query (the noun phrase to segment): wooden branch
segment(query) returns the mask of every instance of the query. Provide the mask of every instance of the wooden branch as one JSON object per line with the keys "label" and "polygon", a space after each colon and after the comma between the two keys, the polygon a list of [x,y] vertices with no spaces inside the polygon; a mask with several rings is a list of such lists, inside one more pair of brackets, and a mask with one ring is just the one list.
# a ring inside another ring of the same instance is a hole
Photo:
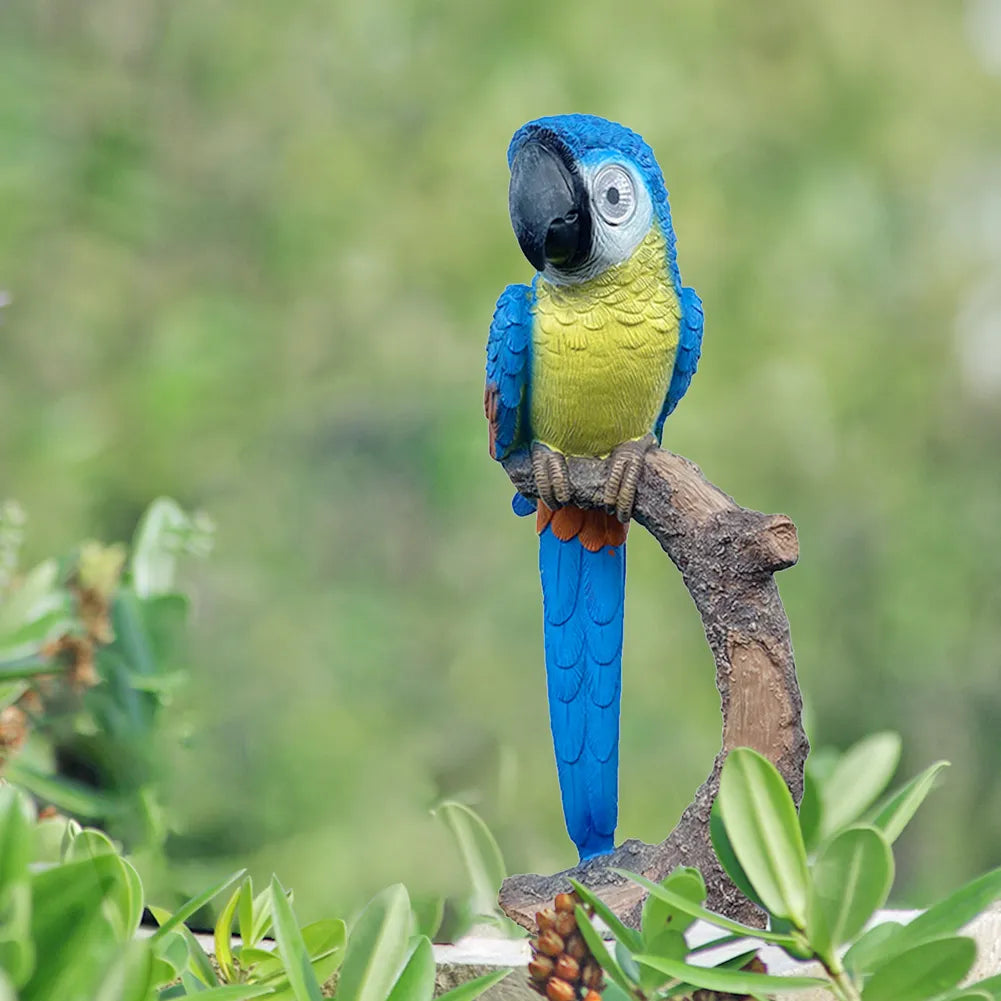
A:
{"label": "wooden branch", "polygon": [[[796,526],[785,515],[768,515],[743,508],[707,480],[695,464],[676,454],[654,448],[647,455],[637,494],[633,518],[653,535],[680,571],[699,612],[716,665],[716,682],[722,701],[722,745],[708,777],[670,835],[657,846],[630,839],[612,853],[553,876],[521,875],[506,879],[500,893],[501,908],[517,923],[531,929],[536,910],[551,904],[555,894],[568,888],[569,875],[594,888],[625,921],[636,926],[645,891],[610,871],[613,866],[661,880],[677,865],[695,866],[703,873],[708,889],[708,907],[731,917],[760,927],[763,915],[726,877],[712,850],[709,834],[710,809],[718,789],[721,766],[729,750],[740,745],[754,748],[776,764],[798,802],[802,794],[804,765],[809,746],[801,721],[802,702],[796,676],[788,622],[772,574],[795,564],[799,556]],[[571,503],[583,507],[600,506],[606,475],[606,461],[570,457]],[[503,464],[516,488],[527,497],[537,497],[528,453],[517,453]]]}

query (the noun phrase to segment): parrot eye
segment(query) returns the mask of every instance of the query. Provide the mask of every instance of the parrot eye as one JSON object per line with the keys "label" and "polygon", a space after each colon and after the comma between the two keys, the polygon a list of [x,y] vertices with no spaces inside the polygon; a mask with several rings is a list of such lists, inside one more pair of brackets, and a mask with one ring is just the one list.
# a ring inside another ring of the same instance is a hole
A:
{"label": "parrot eye", "polygon": [[593,200],[602,218],[611,225],[618,225],[629,220],[635,211],[636,203],[634,188],[630,175],[622,167],[613,165],[603,168],[596,176],[593,187]]}

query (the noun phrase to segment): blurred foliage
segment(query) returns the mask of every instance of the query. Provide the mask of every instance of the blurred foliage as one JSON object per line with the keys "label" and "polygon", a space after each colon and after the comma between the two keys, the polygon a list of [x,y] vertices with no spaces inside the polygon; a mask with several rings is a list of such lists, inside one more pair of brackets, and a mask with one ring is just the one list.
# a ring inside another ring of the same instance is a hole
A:
{"label": "blurred foliage", "polygon": [[25,517],[17,506],[9,502],[0,509],[0,535],[3,539],[5,574],[0,583],[0,775],[27,789],[51,811],[60,810],[79,818],[96,821],[142,856],[150,867],[162,865],[162,848],[168,832],[161,805],[163,744],[178,737],[178,719],[165,731],[161,714],[187,673],[179,640],[188,614],[188,598],[175,589],[174,570],[178,556],[207,551],[212,529],[204,516],[187,516],[174,502],[161,497],[143,514],[131,549],[86,540],[66,559],[47,558],[31,569],[18,569]]}
{"label": "blurred foliage", "polygon": [[[997,861],[1001,632],[1001,357],[998,296],[1001,242],[998,0],[738,4],[712,0],[474,4],[405,0],[239,4],[222,0],[13,0],[0,10],[0,355],[0,491],[31,513],[28,564],[86,538],[125,539],[149,497],[164,492],[211,513],[220,526],[217,557],[196,572],[196,682],[186,695],[190,741],[168,749],[169,809],[178,829],[166,845],[177,881],[194,885],[249,856],[254,873],[285,872],[305,916],[364,901],[378,886],[402,879],[419,892],[457,887],[463,877],[427,809],[446,796],[474,803],[487,817],[513,870],[555,871],[575,861],[562,824],[546,714],[534,533],[510,514],[508,481],[486,457],[481,405],[483,348],[494,299],[505,283],[528,277],[506,217],[506,143],[517,126],[538,114],[589,110],[635,126],[657,150],[671,193],[683,275],[705,299],[708,326],[701,370],[664,437],[743,504],[793,515],[802,537],[802,564],[781,578],[816,739],[843,746],[875,728],[900,728],[911,764],[948,756],[956,775],[899,846],[903,898],[913,902]],[[681,581],[648,538],[631,533],[619,835],[661,839],[707,771],[720,738],[711,660]]]}
{"label": "blurred foliage", "polygon": [[[371,900],[350,929],[342,919],[325,919],[301,926],[292,908],[292,896],[273,875],[267,888],[255,896],[251,877],[241,870],[193,897],[173,912],[149,904],[139,873],[102,831],[62,818],[36,819],[33,802],[13,785],[0,782],[0,996],[6,1001],[164,1001],[198,994],[206,1001],[239,1001],[264,996],[276,1001],[318,1001],[323,996],[348,1001],[431,1001],[435,985],[435,965],[431,943],[403,885],[391,886]],[[226,891],[231,891],[214,927],[212,958],[185,922]],[[474,979],[443,995],[449,1001],[470,1001],[511,972],[505,969]],[[147,935],[137,935],[145,906],[159,925]],[[329,979],[340,969],[336,993]],[[239,940],[231,938],[234,925],[239,929]]]}

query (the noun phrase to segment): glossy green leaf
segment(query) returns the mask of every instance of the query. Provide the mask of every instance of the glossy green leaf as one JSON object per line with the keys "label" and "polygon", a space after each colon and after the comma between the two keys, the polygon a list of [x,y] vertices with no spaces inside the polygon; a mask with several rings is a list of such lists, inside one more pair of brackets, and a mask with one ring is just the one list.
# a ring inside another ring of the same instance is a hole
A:
{"label": "glossy green leaf", "polygon": [[842,960],[845,969],[860,975],[869,973],[887,960],[899,950],[893,948],[892,942],[904,926],[898,922],[885,922],[868,929],[849,949]]}
{"label": "glossy green leaf", "polygon": [[629,979],[618,963],[609,952],[601,936],[594,928],[588,916],[581,906],[577,904],[575,911],[579,930],[596,962],[601,966],[608,978],[628,993],[633,993],[633,987]]}
{"label": "glossy green leaf", "polygon": [[791,920],[797,927],[805,927],[808,890],[808,878],[806,853],[792,796],[774,765],[761,755],[748,748],[736,748],[727,756],[721,776],[719,797],[722,816],[734,851],[758,896],[772,914]]}
{"label": "glossy green leaf", "polygon": [[810,919],[808,923],[808,937],[812,946],[827,959],[833,958],[833,948],[852,940],[859,934],[872,914],[885,902],[892,884],[894,868],[892,852],[884,836],[873,827],[857,827],[844,830],[826,844],[811,870]]}
{"label": "glossy green leaf", "polygon": [[232,979],[234,972],[232,948],[232,928],[235,915],[245,884],[241,884],[232,893],[218,916],[213,929],[213,939],[215,956],[224,980],[228,981]]}
{"label": "glossy green leaf", "polygon": [[135,936],[141,922],[144,905],[144,893],[140,877],[134,866],[128,860],[118,856],[121,877],[115,890],[113,902],[118,911],[121,940],[130,940]]}
{"label": "glossy green leaf", "polygon": [[435,1001],[472,1001],[496,984],[503,980],[513,971],[509,968],[500,970],[475,978],[448,991],[438,997]]}
{"label": "glossy green leaf", "polygon": [[298,924],[284,890],[276,876],[272,876],[270,887],[271,904],[278,950],[283,960],[286,974],[297,1001],[322,1001],[321,988],[312,969],[309,956]]}
{"label": "glossy green leaf", "polygon": [[164,922],[160,926],[152,936],[152,940],[156,941],[162,938],[170,931],[180,925],[208,903],[215,897],[229,889],[246,873],[246,869],[240,869],[219,883],[190,899]]}
{"label": "glossy green leaf", "polygon": [[856,821],[886,788],[898,765],[901,751],[901,741],[898,734],[888,731],[871,735],[859,741],[840,756],[831,774],[820,786],[821,812],[821,840]]}
{"label": "glossy green leaf", "polygon": [[971,968],[976,956],[976,946],[972,939],[962,936],[950,936],[927,941],[906,950],[875,969],[862,992],[862,1001],[927,1001],[955,987]]}
{"label": "glossy green leaf", "polygon": [[710,814],[710,837],[717,859],[731,880],[745,896],[763,908],[764,904],[760,900],[735,853],[724,824],[719,797],[713,803]]}
{"label": "glossy green leaf", "polygon": [[571,885],[581,900],[593,908],[597,917],[605,923],[617,940],[622,942],[630,950],[635,951],[640,948],[641,936],[636,930],[628,928],[603,900],[587,886],[574,879],[570,879]]}
{"label": "glossy green leaf", "polygon": [[793,936],[783,933],[772,932],[747,926],[715,913],[698,904],[657,884],[638,874],[612,867],[612,871],[616,872],[645,887],[650,893],[660,897],[680,910],[696,918],[700,918],[717,927],[741,936],[775,943],[787,948],[794,944]]}
{"label": "glossy green leaf", "polygon": [[419,936],[386,1001],[431,1001],[434,991],[436,967],[434,955],[430,940],[424,936]]}
{"label": "glossy green leaf", "polygon": [[638,955],[636,960],[690,985],[708,990],[736,994],[761,994],[826,986],[828,981],[813,977],[793,976],[775,976],[719,967],[700,967],[658,956]]}
{"label": "glossy green leaf", "polygon": [[883,831],[888,841],[892,844],[899,836],[933,788],[940,773],[949,766],[949,762],[943,760],[935,763],[916,776],[878,805],[873,812],[871,824]]}
{"label": "glossy green leaf", "polygon": [[442,820],[455,839],[473,888],[473,907],[476,914],[492,915],[498,912],[497,896],[507,873],[499,847],[493,835],[480,817],[466,805],[458,802],[449,801],[441,803],[432,814]]}
{"label": "glossy green leaf", "polygon": [[394,981],[407,950],[410,921],[410,907],[407,893],[403,885],[397,884],[382,891],[369,902],[350,931],[338,989],[338,1001],[384,1001]]}
{"label": "glossy green leaf", "polygon": [[984,991],[971,989],[962,990],[952,993],[940,998],[939,1001],[994,1001],[993,995]]}

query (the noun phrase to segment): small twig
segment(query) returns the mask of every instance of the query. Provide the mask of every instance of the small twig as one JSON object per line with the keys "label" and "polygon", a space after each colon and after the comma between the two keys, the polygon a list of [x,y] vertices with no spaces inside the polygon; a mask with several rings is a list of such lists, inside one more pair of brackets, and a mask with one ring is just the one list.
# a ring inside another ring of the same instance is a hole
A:
{"label": "small twig", "polygon": [[[715,859],[709,836],[709,815],[726,752],[737,746],[753,747],[776,764],[798,802],[802,793],[803,769],[809,746],[801,721],[802,702],[796,676],[788,622],[772,574],[798,562],[798,541],[794,523],[785,515],[769,515],[743,508],[706,479],[694,463],[673,453],[654,448],[647,454],[636,497],[633,519],[653,535],[680,571],[701,617],[716,664],[716,683],[722,699],[722,745],[708,777],[670,835],[657,846],[630,839],[613,853],[554,876],[522,875],[506,879],[499,896],[502,909],[517,923],[530,928],[536,910],[549,904],[558,892],[566,891],[571,876],[595,889],[624,920],[635,924],[645,892],[610,871],[611,867],[623,868],[660,881],[677,865],[697,866],[708,884],[708,907],[730,917],[760,926],[761,912],[736,889]],[[571,503],[583,507],[600,507],[608,470],[605,460],[570,457]],[[527,497],[536,497],[531,461],[526,451],[512,456],[503,464],[516,488]]]}

